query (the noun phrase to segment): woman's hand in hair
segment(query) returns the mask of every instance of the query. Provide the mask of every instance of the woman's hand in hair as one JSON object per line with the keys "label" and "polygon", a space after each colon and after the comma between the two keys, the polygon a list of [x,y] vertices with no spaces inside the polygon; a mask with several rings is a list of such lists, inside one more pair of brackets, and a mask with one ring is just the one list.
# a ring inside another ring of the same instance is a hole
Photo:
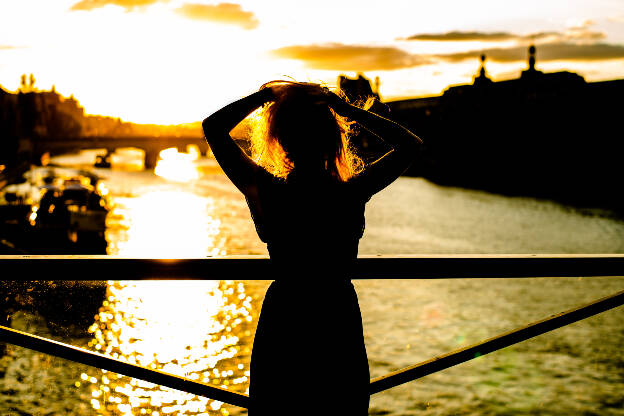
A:
{"label": "woman's hand in hair", "polygon": [[267,90],[272,97],[272,101],[276,101],[284,98],[290,95],[296,94],[294,95],[300,94],[309,95],[311,91],[310,86],[314,84],[291,82],[293,81],[272,81],[261,86],[261,90]]}
{"label": "woman's hand in hair", "polygon": [[286,84],[282,83],[275,83],[273,84],[267,85],[262,87],[263,90],[267,90],[267,95],[271,98],[270,101],[274,101],[280,97],[284,95],[285,87],[286,89]]}
{"label": "woman's hand in hair", "polygon": [[350,107],[351,107],[349,103],[342,98],[337,94],[327,90],[327,105],[331,108],[337,113],[341,115],[346,111],[349,111]]}
{"label": "woman's hand in hair", "polygon": [[342,101],[337,95],[325,87],[315,83],[305,83],[286,81],[272,81],[262,86],[261,89],[269,90],[273,97],[272,101],[280,101],[284,100],[298,102],[306,102],[318,105],[329,105],[327,106],[338,105],[338,101]]}

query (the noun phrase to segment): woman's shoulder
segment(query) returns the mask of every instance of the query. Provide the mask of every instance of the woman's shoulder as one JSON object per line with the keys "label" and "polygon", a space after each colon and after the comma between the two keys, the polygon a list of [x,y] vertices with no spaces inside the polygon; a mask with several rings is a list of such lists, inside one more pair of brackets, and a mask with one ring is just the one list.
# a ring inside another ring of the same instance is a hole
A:
{"label": "woman's shoulder", "polygon": [[278,177],[263,169],[257,176],[257,193],[262,194],[265,198],[270,195],[285,197],[288,195],[299,198],[306,194],[309,198],[320,199],[324,199],[328,198],[338,203],[342,203],[346,201],[366,204],[371,196],[362,190],[358,185],[357,181],[345,181],[332,177],[322,177],[315,180],[305,179],[292,174],[284,178]]}

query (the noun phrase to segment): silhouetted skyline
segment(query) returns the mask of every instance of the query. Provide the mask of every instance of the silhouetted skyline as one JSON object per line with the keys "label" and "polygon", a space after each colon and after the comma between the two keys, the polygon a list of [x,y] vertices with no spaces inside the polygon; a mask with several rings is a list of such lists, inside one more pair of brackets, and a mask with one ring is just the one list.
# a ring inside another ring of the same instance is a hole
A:
{"label": "silhouetted skyline", "polygon": [[410,174],[419,175],[442,184],[483,189],[506,194],[517,194],[549,198],[584,206],[606,206],[620,210],[624,209],[618,190],[624,178],[621,167],[621,156],[624,151],[623,135],[620,123],[620,102],[624,89],[624,79],[589,83],[579,74],[567,71],[545,72],[539,70],[539,49],[532,46],[527,50],[527,67],[517,79],[495,82],[488,77],[486,55],[481,56],[481,67],[475,75],[471,84],[451,86],[441,96],[388,102],[392,118],[404,124],[420,135],[428,146],[423,164],[413,167]]}

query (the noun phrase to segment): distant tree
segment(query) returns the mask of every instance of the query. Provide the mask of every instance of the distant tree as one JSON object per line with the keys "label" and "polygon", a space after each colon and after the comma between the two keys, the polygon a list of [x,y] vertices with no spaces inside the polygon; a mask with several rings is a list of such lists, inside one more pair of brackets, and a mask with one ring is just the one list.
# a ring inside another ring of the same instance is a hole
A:
{"label": "distant tree", "polygon": [[34,91],[35,79],[34,75],[31,73],[29,77],[29,87],[30,91]]}
{"label": "distant tree", "polygon": [[27,92],[27,78],[26,74],[22,74],[21,76],[20,87],[20,91],[23,92]]}

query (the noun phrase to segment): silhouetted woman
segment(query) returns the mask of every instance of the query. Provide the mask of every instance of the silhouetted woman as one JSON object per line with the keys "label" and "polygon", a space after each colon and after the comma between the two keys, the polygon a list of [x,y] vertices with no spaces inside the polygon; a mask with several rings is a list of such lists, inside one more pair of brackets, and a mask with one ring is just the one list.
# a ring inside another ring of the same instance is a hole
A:
{"label": "silhouetted woman", "polygon": [[[263,85],[259,91],[224,107],[204,120],[203,127],[206,138],[217,161],[234,184],[245,196],[260,239],[266,243],[275,272],[275,279],[265,296],[252,350],[250,388],[250,416],[271,415],[367,415],[369,400],[369,373],[358,300],[349,277],[357,256],[359,240],[363,234],[365,205],[371,196],[391,183],[409,167],[421,143],[420,139],[399,124],[348,103],[318,84],[275,81]],[[353,121],[384,140],[394,149],[365,168],[348,143],[349,128]],[[261,120],[262,128],[251,137],[251,158],[229,137],[229,132],[247,116],[262,106]],[[230,276],[241,280],[246,276]]]}

